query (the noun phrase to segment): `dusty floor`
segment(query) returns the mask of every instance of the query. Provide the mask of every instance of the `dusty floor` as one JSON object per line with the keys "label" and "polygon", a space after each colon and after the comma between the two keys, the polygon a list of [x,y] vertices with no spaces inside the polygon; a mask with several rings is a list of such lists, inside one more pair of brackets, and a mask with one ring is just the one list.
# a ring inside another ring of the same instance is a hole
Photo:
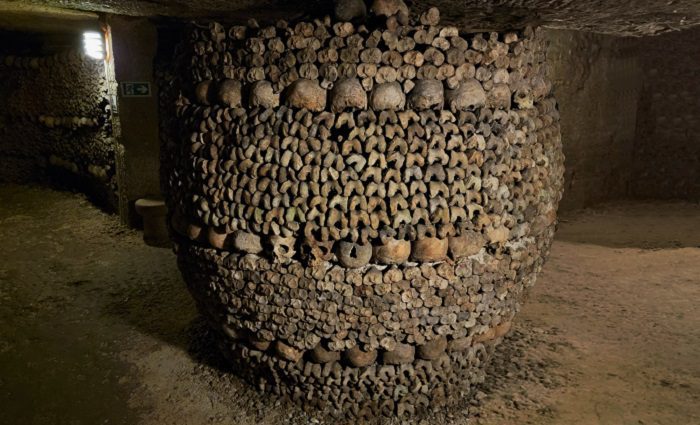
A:
{"label": "dusty floor", "polygon": [[[119,227],[114,217],[102,214],[80,196],[36,188],[0,185],[0,424],[299,424],[324,422],[282,403],[268,399],[226,373],[179,277],[171,251],[144,246],[139,234]],[[700,424],[700,225],[700,205],[684,203],[619,203],[564,216],[550,260],[522,312],[516,328],[493,365],[495,375],[478,394],[480,401],[457,412],[436,412],[419,424]]]}

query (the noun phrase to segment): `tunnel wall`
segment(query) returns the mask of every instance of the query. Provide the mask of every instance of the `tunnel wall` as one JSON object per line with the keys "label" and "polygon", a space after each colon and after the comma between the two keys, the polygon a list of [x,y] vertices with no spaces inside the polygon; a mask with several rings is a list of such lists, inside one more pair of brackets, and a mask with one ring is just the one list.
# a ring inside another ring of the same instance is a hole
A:
{"label": "tunnel wall", "polygon": [[134,202],[140,198],[160,198],[158,124],[158,90],[154,73],[154,61],[159,42],[156,28],[148,19],[117,16],[111,16],[108,21],[111,28],[114,57],[114,68],[116,80],[120,82],[147,82],[151,84],[151,95],[141,97],[126,97],[119,93],[120,144],[124,147],[117,161],[121,179],[119,183],[122,194],[121,202],[125,204],[122,218],[125,223],[138,226],[140,220],[134,208]]}
{"label": "tunnel wall", "polygon": [[694,200],[700,199],[700,83],[698,69],[700,62],[700,28],[654,37],[649,37],[638,40],[638,53],[644,78],[642,96],[639,104],[634,161],[634,183],[631,189],[633,196],[641,198],[676,198]]}
{"label": "tunnel wall", "polygon": [[546,36],[549,42],[548,57],[549,71],[560,110],[562,139],[565,158],[565,192],[560,206],[561,210],[581,208],[598,203],[629,196],[633,178],[633,168],[631,159],[634,155],[637,123],[637,109],[642,87],[642,73],[634,39],[593,34],[576,31],[548,30]]}
{"label": "tunnel wall", "polygon": [[0,155],[2,159],[0,170],[0,181],[23,183],[33,182],[60,183],[84,191],[105,207],[114,208],[116,200],[116,185],[113,148],[103,61],[89,58],[80,50],[67,50],[50,55],[24,56],[5,55],[0,57]]}

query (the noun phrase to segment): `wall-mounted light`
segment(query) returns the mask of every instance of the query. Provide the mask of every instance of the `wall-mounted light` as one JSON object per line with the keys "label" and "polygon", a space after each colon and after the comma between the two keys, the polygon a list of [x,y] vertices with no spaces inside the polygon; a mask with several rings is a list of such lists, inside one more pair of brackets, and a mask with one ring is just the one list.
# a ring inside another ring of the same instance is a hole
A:
{"label": "wall-mounted light", "polygon": [[83,33],[83,44],[86,55],[95,59],[104,59],[105,55],[105,48],[103,38],[101,32],[91,31],[87,31]]}

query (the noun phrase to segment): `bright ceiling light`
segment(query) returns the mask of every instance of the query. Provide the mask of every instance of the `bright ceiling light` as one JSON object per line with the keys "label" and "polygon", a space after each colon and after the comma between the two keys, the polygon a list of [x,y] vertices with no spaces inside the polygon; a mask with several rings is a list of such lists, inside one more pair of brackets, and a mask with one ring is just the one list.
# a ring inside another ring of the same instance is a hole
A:
{"label": "bright ceiling light", "polygon": [[83,33],[83,44],[86,55],[95,59],[104,59],[105,55],[105,49],[104,44],[101,33],[94,31],[88,31]]}

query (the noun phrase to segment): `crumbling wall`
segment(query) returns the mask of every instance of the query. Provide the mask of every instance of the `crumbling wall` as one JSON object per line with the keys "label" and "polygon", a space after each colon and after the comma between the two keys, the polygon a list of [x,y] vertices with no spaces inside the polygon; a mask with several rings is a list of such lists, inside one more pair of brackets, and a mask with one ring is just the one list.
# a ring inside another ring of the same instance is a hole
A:
{"label": "crumbling wall", "polygon": [[[376,2],[388,8],[362,27],[325,18],[306,22],[225,27],[217,24],[190,29],[175,77],[182,91],[166,126],[178,126],[163,135],[163,180],[180,269],[203,314],[219,334],[222,349],[237,369],[259,387],[307,405],[321,406],[337,416],[412,415],[455,400],[483,378],[484,367],[495,345],[508,330],[525,288],[533,284],[552,241],[563,173],[557,108],[545,73],[543,40],[539,31],[460,34],[457,28],[438,26],[439,14],[435,8],[410,23],[399,2]],[[362,7],[341,15],[364,14]]]}
{"label": "crumbling wall", "polygon": [[580,208],[608,200],[628,197],[633,180],[632,159],[634,155],[637,123],[637,110],[642,84],[642,75],[636,49],[636,41],[632,39],[570,31],[548,30],[546,34],[549,41],[548,60],[549,71],[560,110],[562,139],[565,158],[565,190],[561,205],[562,210]]}
{"label": "crumbling wall", "polygon": [[7,55],[0,58],[0,155],[2,159],[0,170],[0,181],[11,182],[66,182],[95,196],[106,206],[114,206],[116,188],[113,145],[111,135],[109,102],[106,96],[104,61],[89,58],[76,49],[50,55],[33,57]]}
{"label": "crumbling wall", "polygon": [[644,198],[677,198],[695,200],[700,199],[700,71],[700,28],[654,37],[647,37],[637,41],[641,68],[644,74],[643,93],[639,106],[634,161],[634,183],[631,188],[634,196]]}

